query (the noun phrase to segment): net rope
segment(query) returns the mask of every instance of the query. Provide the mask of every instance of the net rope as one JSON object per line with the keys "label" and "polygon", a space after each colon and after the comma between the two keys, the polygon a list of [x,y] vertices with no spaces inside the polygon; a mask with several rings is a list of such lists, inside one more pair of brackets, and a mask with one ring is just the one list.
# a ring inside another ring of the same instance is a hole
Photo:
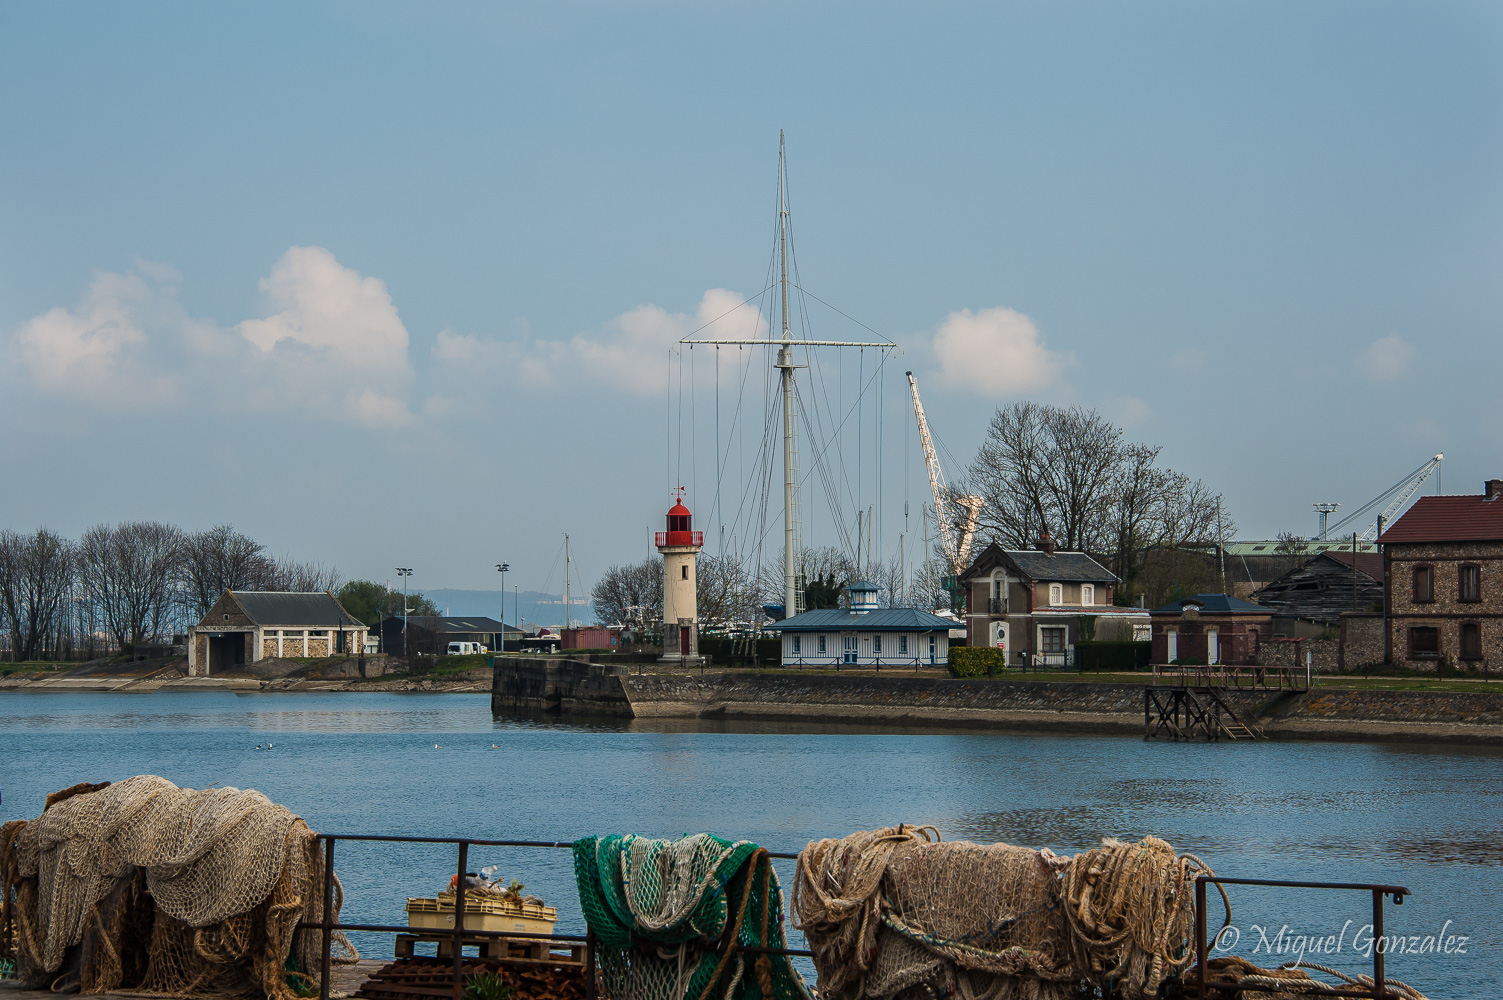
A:
{"label": "net rope", "polygon": [[590,928],[596,937],[601,981],[607,997],[617,1000],[813,1000],[809,989],[785,956],[747,954],[743,948],[787,948],[781,889],[766,851],[747,841],[732,842],[703,833],[672,840],[620,835],[585,838],[574,843],[574,864],[581,905]]}
{"label": "net rope", "polygon": [[[289,975],[304,988],[316,983],[321,954],[321,934],[294,934],[299,924],[323,922],[323,844],[300,818],[251,789],[182,789],[163,778],[143,774],[112,785],[74,786],[50,797],[41,817],[0,826],[0,925],[12,928],[9,945],[23,979],[60,988],[76,980],[85,993],[124,989],[169,996],[264,996],[277,1000],[292,1000],[298,992],[288,984]],[[335,932],[335,961],[353,961],[359,956],[344,936]],[[342,901],[342,889],[334,879],[335,919]],[[77,962],[68,961],[77,946]]]}

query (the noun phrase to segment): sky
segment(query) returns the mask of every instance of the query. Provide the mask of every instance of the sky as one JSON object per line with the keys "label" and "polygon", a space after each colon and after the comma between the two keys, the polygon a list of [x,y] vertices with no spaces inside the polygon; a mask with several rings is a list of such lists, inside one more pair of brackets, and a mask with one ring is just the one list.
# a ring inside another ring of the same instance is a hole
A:
{"label": "sky", "polygon": [[745,550],[781,516],[776,482],[764,509],[758,472],[770,361],[757,349],[675,348],[680,338],[766,336],[780,129],[786,135],[793,232],[810,336],[894,342],[896,350],[822,350],[799,375],[812,422],[841,433],[801,444],[807,543],[834,544],[853,537],[856,510],[873,511],[872,551],[887,555],[922,542],[918,511],[927,494],[903,372],[913,370],[953,477],[972,459],[996,408],[1020,399],[1097,408],[1179,470],[1221,491],[1244,539],[1315,530],[1314,500],[1358,506],[1440,451],[1445,492],[1474,492],[1503,470],[1503,282],[1503,7],[1480,3],[620,3],[0,4],[0,527],[78,534],[94,523],[157,518],[195,529],[228,522],[279,552],[380,581],[410,565],[415,588],[494,588],[499,560],[522,589],[561,590],[564,532],[585,589],[609,565],[642,559],[680,482],[713,549]]}

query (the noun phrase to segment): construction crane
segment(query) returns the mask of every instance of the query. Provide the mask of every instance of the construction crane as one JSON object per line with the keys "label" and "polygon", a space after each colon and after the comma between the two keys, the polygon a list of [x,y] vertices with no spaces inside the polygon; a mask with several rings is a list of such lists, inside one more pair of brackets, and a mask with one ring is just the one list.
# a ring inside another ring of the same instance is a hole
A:
{"label": "construction crane", "polygon": [[1436,454],[1401,480],[1330,527],[1329,533],[1337,537],[1343,535],[1343,529],[1358,524],[1380,504],[1384,505],[1380,511],[1358,536],[1361,541],[1371,541],[1376,539],[1380,524],[1391,524],[1396,514],[1403,510],[1430,475],[1437,473],[1444,458],[1444,454]]}
{"label": "construction crane", "polygon": [[[942,553],[952,580],[960,575],[968,565],[978,519],[984,500],[974,495],[951,497],[941,468],[913,373],[905,372],[909,382],[918,429],[931,489],[933,508]],[[960,507],[964,514],[956,515],[951,512],[951,504]],[[956,532],[956,521],[960,524],[958,538]]]}

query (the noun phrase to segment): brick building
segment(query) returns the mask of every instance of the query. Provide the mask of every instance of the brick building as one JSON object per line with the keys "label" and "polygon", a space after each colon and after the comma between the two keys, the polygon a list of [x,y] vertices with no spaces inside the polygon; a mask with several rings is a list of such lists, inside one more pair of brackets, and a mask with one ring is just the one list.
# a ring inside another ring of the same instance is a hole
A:
{"label": "brick building", "polygon": [[1155,608],[1150,612],[1152,624],[1152,662],[1161,664],[1179,663],[1245,665],[1257,664],[1259,648],[1272,635],[1273,612],[1268,608],[1225,594],[1200,594]]}
{"label": "brick building", "polygon": [[189,634],[189,676],[206,676],[239,668],[266,658],[310,658],[363,653],[367,627],[348,613],[331,593],[226,591]]}
{"label": "brick building", "polygon": [[1482,495],[1424,496],[1379,537],[1383,546],[1386,600],[1385,659],[1425,670],[1445,658],[1464,669],[1481,670],[1503,666],[1503,479],[1487,480]]}
{"label": "brick building", "polygon": [[988,545],[959,577],[966,599],[967,645],[1001,648],[1012,664],[1072,665],[1074,649],[1088,621],[1096,639],[1145,639],[1149,622],[1146,610],[1112,605],[1117,577],[1086,553],[1057,551],[1046,534],[1033,550],[1005,550],[995,543]]}

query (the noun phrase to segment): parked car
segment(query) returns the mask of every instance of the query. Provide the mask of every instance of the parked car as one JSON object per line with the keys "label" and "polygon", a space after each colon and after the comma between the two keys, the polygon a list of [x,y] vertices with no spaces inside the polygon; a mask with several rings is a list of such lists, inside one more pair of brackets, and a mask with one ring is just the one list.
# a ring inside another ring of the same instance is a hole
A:
{"label": "parked car", "polygon": [[448,644],[447,655],[462,655],[483,654],[490,651],[483,643],[456,641]]}

